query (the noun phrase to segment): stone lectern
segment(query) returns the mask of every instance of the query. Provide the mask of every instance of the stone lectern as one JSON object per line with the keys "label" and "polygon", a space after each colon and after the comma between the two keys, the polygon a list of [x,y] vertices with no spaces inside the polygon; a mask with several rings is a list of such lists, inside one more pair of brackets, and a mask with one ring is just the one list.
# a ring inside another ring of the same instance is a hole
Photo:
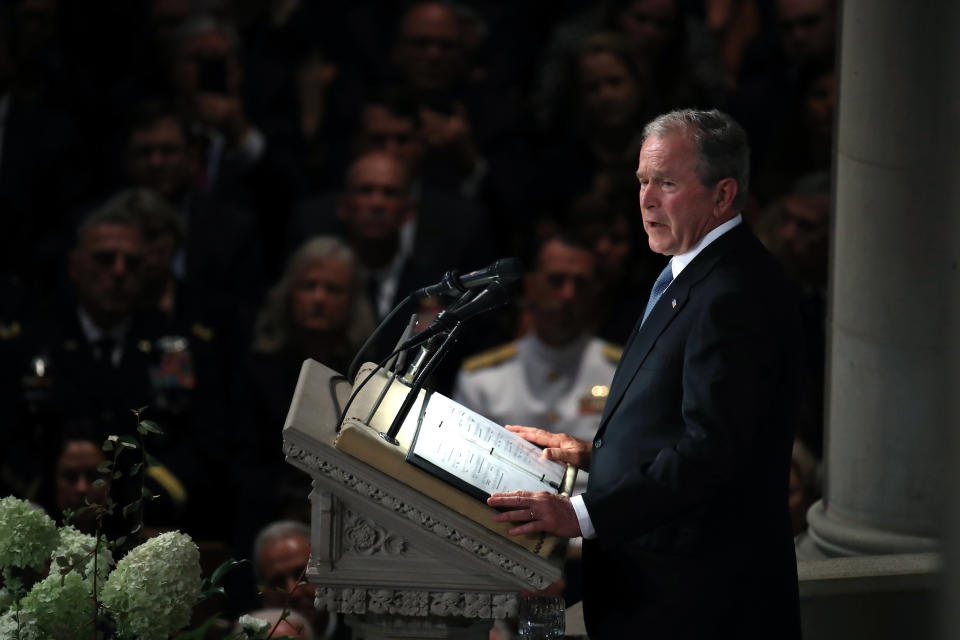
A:
{"label": "stone lectern", "polygon": [[[561,577],[562,547],[555,539],[531,536],[512,540],[506,533],[507,525],[492,523],[493,510],[480,501],[403,461],[410,434],[399,433],[400,447],[387,443],[376,434],[387,429],[408,387],[378,371],[352,401],[340,432],[336,431],[339,415],[353,389],[343,377],[319,363],[308,359],[303,366],[283,431],[284,449],[288,461],[313,477],[311,534],[312,552],[306,578],[317,586],[316,607],[345,615],[356,639],[375,640],[391,638],[487,638],[494,619],[516,617],[520,590],[540,590]],[[373,368],[367,364],[355,378],[361,382]]]}

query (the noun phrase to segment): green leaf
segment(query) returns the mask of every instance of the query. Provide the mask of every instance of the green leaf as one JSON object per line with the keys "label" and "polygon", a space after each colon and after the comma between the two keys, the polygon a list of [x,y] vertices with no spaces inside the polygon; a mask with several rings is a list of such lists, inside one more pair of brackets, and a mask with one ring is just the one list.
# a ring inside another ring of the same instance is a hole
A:
{"label": "green leaf", "polygon": [[135,476],[141,469],[143,465],[143,463],[141,462],[137,462],[132,465],[129,474],[131,476]]}
{"label": "green leaf", "polygon": [[118,443],[123,447],[135,449],[139,448],[139,444],[137,440],[131,436],[125,435],[119,437]]}
{"label": "green leaf", "polygon": [[143,498],[151,498],[153,494],[152,493],[148,487],[142,487],[142,489],[141,494]]}
{"label": "green leaf", "polygon": [[144,412],[145,410],[149,408],[149,404],[141,407],[137,409],[131,409],[131,411],[135,414],[140,414]]}
{"label": "green leaf", "polygon": [[69,560],[70,559],[65,556],[56,556],[55,561],[57,565],[61,566],[65,566],[69,564]]}
{"label": "green leaf", "polygon": [[102,451],[107,452],[114,450],[115,446],[113,442],[109,439],[104,441],[104,442],[101,448]]}
{"label": "green leaf", "polygon": [[163,429],[155,422],[151,420],[142,420],[139,425],[148,431],[155,434],[164,435]]}
{"label": "green leaf", "polygon": [[219,584],[223,577],[232,570],[248,561],[245,559],[237,560],[230,558],[219,565],[214,571],[211,576],[210,581],[211,586],[215,586]]}
{"label": "green leaf", "polygon": [[99,488],[99,487],[103,487],[106,483],[105,479],[99,478],[95,480],[94,480],[92,484],[92,487]]}
{"label": "green leaf", "polygon": [[112,469],[112,462],[108,460],[103,462],[97,466],[97,471],[101,473],[109,473]]}
{"label": "green leaf", "polygon": [[198,597],[198,602],[200,602],[215,596],[220,595],[226,596],[226,592],[223,586],[217,586],[206,590],[201,593]]}
{"label": "green leaf", "polygon": [[123,474],[122,471],[117,471],[112,474],[112,478],[115,479],[119,479],[121,478]]}
{"label": "green leaf", "polygon": [[160,461],[149,453],[145,453],[145,458],[148,466],[158,467],[162,467],[164,465]]}
{"label": "green leaf", "polygon": [[141,500],[137,500],[123,507],[122,514],[124,517],[128,517],[130,514],[135,513],[139,511],[141,506]]}
{"label": "green leaf", "polygon": [[142,523],[138,523],[132,527],[129,534],[134,535],[138,533],[139,533],[142,528]]}
{"label": "green leaf", "polygon": [[115,546],[118,547],[122,546],[122,545],[126,542],[127,538],[126,536],[119,536],[114,542]]}

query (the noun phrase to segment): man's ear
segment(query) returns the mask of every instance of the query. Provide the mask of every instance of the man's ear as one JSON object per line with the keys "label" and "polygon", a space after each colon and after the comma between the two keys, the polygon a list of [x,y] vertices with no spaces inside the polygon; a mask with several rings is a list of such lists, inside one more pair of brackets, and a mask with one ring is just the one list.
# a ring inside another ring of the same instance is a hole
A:
{"label": "man's ear", "polygon": [[714,211],[714,215],[719,218],[724,218],[729,217],[733,207],[733,202],[738,192],[738,186],[737,181],[733,178],[728,177],[720,180],[716,185],[714,189],[715,206]]}

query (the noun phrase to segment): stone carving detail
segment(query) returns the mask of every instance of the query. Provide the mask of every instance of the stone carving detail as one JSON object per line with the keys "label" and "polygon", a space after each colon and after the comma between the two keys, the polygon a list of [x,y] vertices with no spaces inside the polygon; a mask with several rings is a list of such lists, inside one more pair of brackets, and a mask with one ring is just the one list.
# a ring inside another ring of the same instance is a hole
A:
{"label": "stone carving detail", "polygon": [[406,542],[401,538],[393,534],[360,515],[347,510],[346,514],[345,523],[343,531],[344,551],[349,552],[353,551],[362,555],[370,556],[381,554],[396,556],[402,555],[406,549]]}
{"label": "stone carving detail", "polygon": [[495,551],[482,542],[468,536],[422,511],[407,504],[397,497],[386,492],[382,489],[291,443],[285,443],[284,450],[287,456],[324,475],[367,498],[419,524],[437,535],[471,551],[474,555],[538,588],[547,587],[547,578]]}
{"label": "stone carving detail", "polygon": [[434,592],[403,590],[317,587],[314,605],[320,610],[359,614],[399,615],[415,617],[438,616],[461,616],[469,618],[500,618],[515,617],[518,609],[518,594],[444,591]]}

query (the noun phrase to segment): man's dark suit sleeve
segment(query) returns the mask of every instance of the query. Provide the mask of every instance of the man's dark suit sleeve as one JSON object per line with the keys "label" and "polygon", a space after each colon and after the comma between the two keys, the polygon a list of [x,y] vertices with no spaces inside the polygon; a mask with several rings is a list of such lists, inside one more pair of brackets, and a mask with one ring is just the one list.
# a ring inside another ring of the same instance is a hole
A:
{"label": "man's dark suit sleeve", "polygon": [[[746,480],[741,473],[757,450],[767,420],[772,415],[771,404],[780,400],[778,366],[783,349],[777,337],[777,315],[755,290],[743,287],[735,277],[710,288],[716,293],[697,307],[688,331],[665,331],[642,364],[617,410],[617,421],[649,421],[635,426],[643,441],[628,450],[618,451],[618,468],[625,469],[618,481],[588,490],[583,498],[599,537],[610,539],[627,539],[640,535],[714,501],[718,494],[729,491],[732,484]],[[680,335],[684,344],[670,342],[673,335]]]}

